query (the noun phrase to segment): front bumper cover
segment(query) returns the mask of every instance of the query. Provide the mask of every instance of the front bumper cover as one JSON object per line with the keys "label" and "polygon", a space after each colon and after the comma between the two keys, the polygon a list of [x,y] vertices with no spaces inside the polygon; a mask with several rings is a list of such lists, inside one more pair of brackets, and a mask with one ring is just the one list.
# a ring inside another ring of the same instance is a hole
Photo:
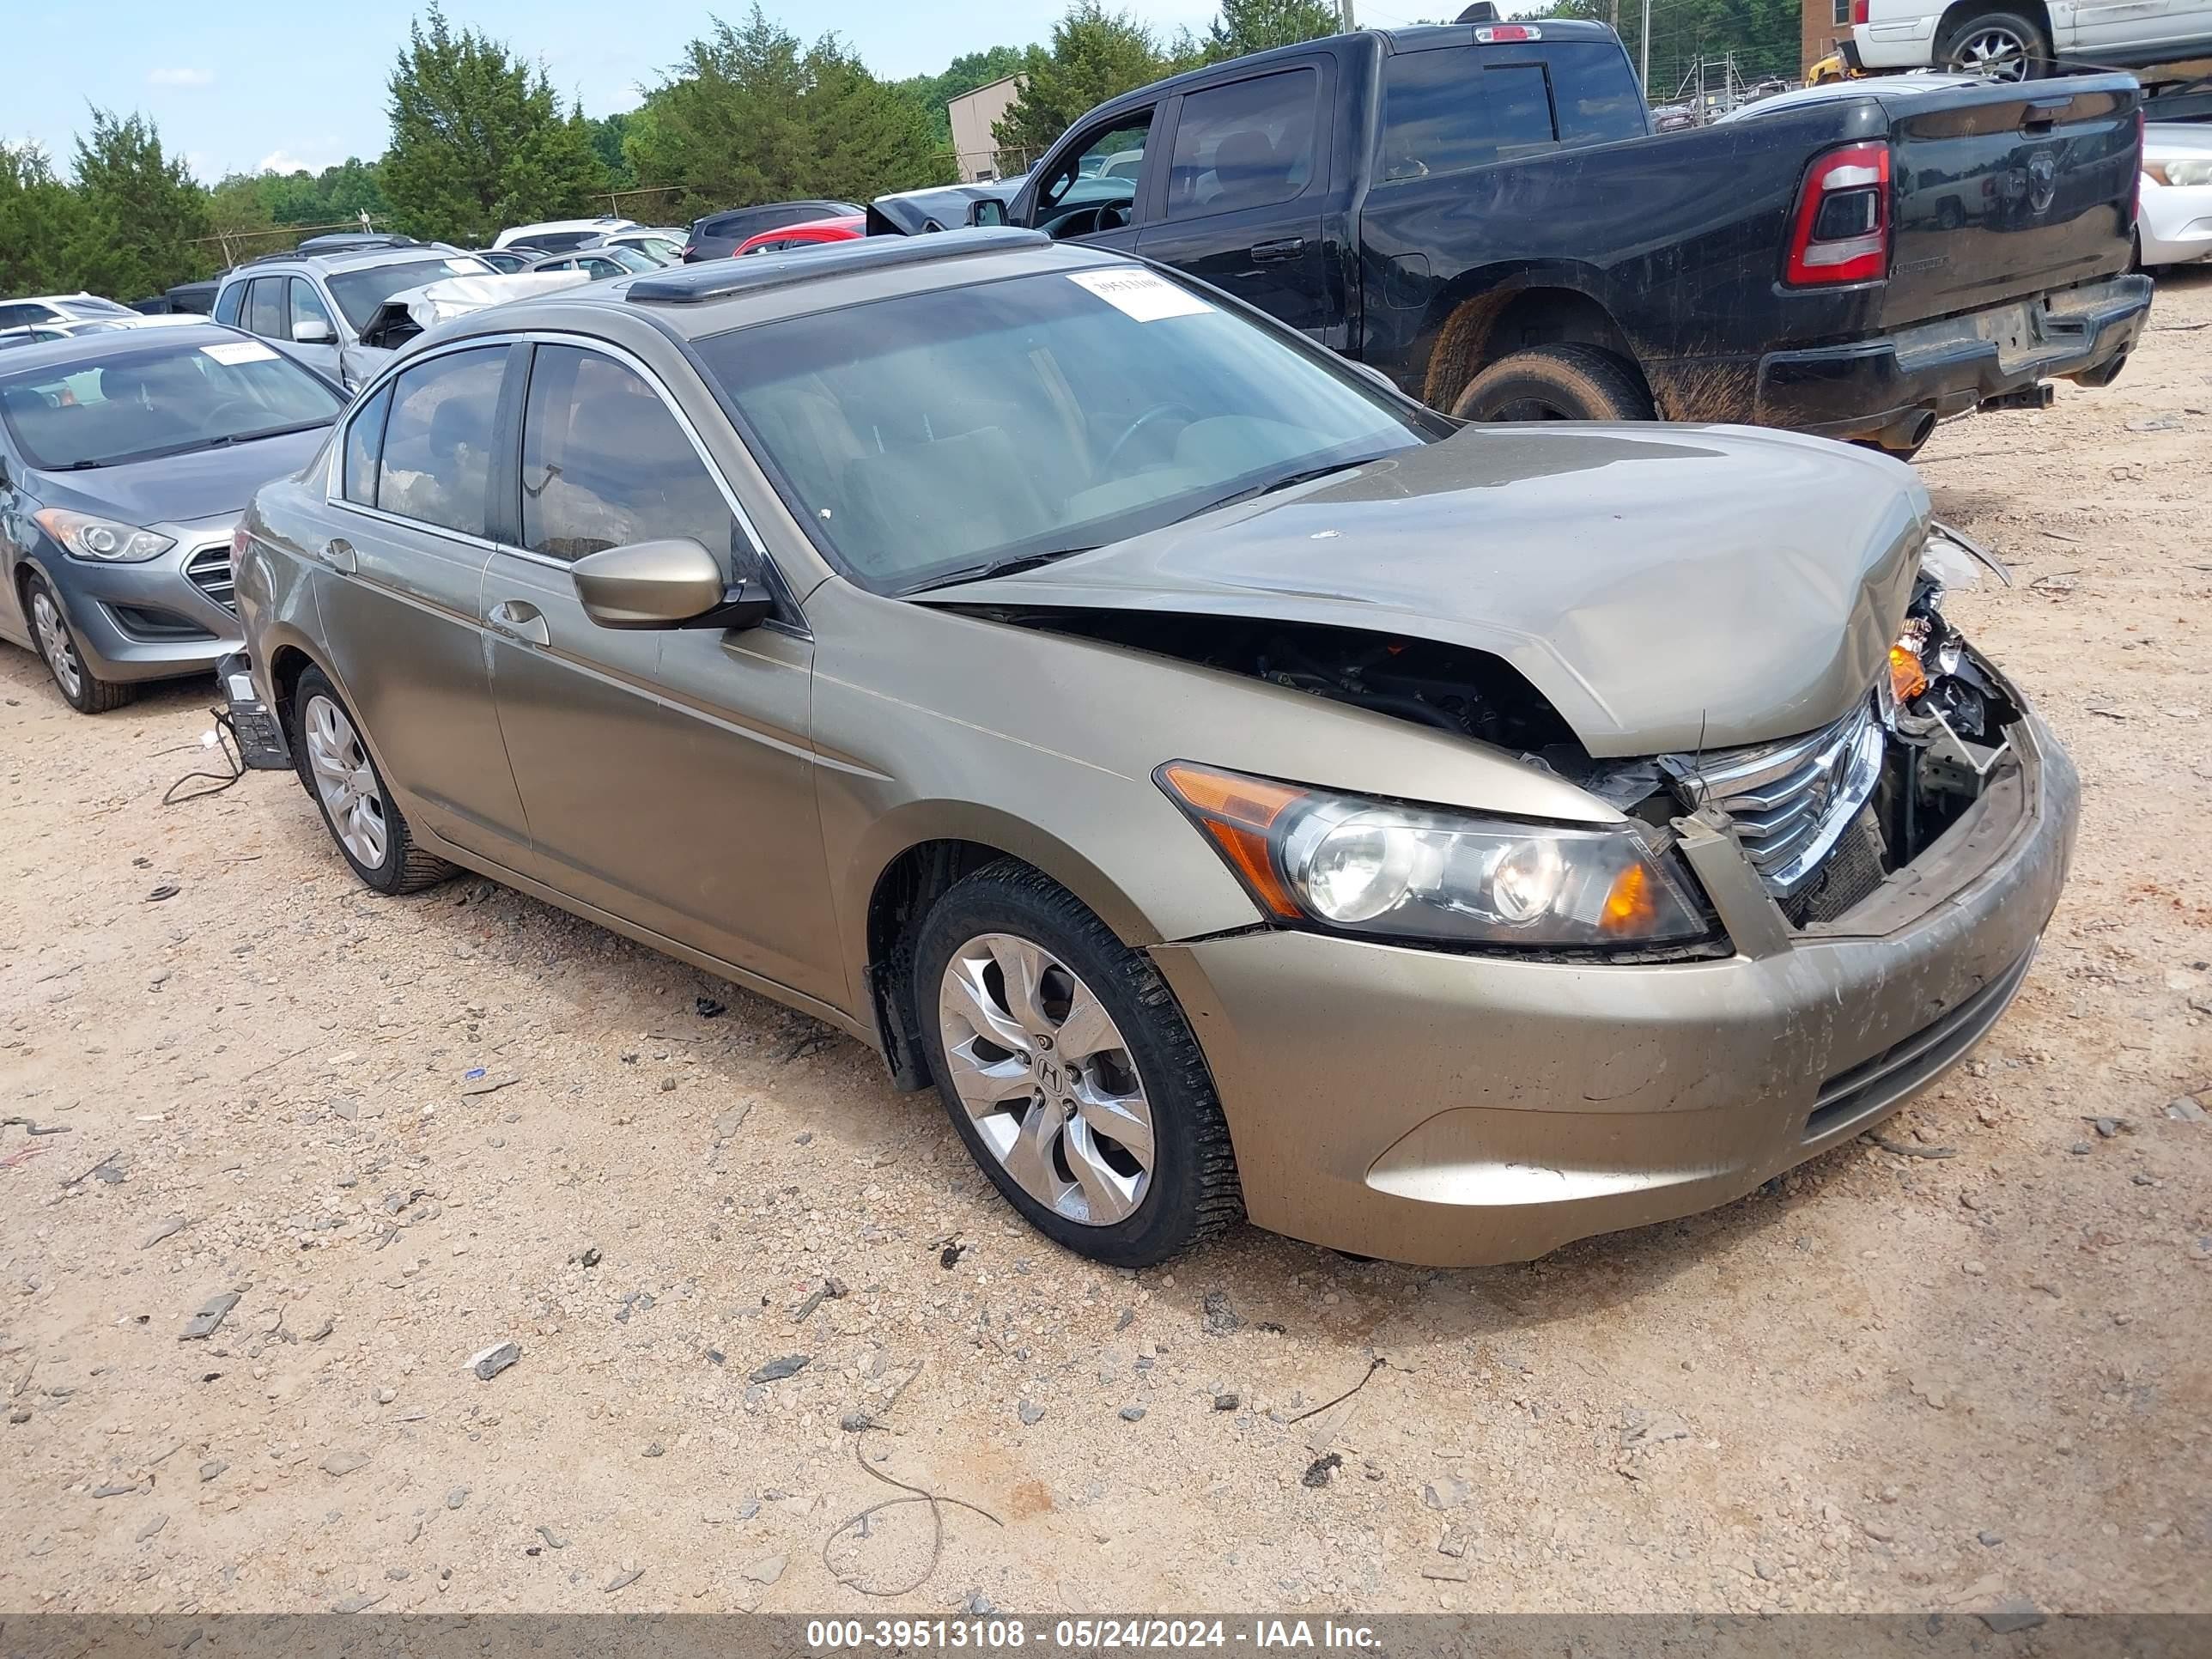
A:
{"label": "front bumper cover", "polygon": [[1531,1260],[1576,1238],[1678,1217],[1726,1202],[1875,1123],[1961,1058],[2016,994],[2063,883],[2077,816],[2078,781],[2064,754],[2031,714],[2014,728],[2014,761],[1943,839],[1836,924],[1792,931],[1754,881],[1712,894],[1737,948],[1727,959],[1649,965],[1542,963],[1437,952],[1284,930],[1154,946],[1152,953],[1200,1035],[1230,1123],[1249,1213],[1257,1225],[1342,1250],[1442,1267]]}
{"label": "front bumper cover", "polygon": [[1926,415],[1944,418],[1969,411],[1988,399],[2055,378],[2106,384],[2136,343],[2148,316],[2154,287],[2148,276],[2127,274],[1848,344],[1771,353],[1759,361],[1755,422],[1844,439],[1877,438]]}

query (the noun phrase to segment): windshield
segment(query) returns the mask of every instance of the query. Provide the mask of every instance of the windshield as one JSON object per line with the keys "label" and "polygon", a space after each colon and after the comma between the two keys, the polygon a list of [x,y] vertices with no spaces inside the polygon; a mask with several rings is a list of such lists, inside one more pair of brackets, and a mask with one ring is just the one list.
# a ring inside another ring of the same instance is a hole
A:
{"label": "windshield", "polygon": [[52,363],[0,376],[0,416],[28,465],[46,471],[110,465],[230,444],[331,422],[343,406],[339,394],[266,343],[241,339],[197,346],[161,345],[75,363]]}
{"label": "windshield", "polygon": [[702,360],[739,414],[793,511],[841,570],[878,592],[908,591],[999,562],[1085,549],[1157,529],[1245,492],[1431,441],[1443,428],[1322,354],[1150,270],[1122,265],[1035,275],[890,299],[742,329],[696,342]]}
{"label": "windshield", "polygon": [[326,281],[335,301],[357,335],[381,304],[392,295],[452,276],[494,274],[490,266],[473,255],[445,255],[359,269],[330,275]]}
{"label": "windshield", "polygon": [[135,314],[127,307],[117,302],[97,297],[87,297],[60,300],[54,302],[58,308],[70,317],[82,319],[94,319],[110,317],[129,317]]}

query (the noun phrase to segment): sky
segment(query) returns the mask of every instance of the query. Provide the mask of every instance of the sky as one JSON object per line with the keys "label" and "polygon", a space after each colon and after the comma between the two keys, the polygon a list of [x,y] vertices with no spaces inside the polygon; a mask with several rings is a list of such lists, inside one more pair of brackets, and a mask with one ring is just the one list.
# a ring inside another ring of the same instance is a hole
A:
{"label": "sky", "polygon": [[[0,102],[0,141],[40,143],[65,170],[88,105],[146,114],[157,123],[167,153],[182,155],[204,183],[235,171],[318,169],[355,155],[374,158],[386,145],[386,79],[421,0],[345,0],[283,8],[178,4],[175,0],[59,0],[63,11],[82,10],[83,27],[11,30],[6,95]],[[708,24],[708,8],[694,0],[450,0],[447,15],[456,26],[476,26],[544,65],[557,89],[595,116],[628,108]],[[833,29],[855,45],[872,70],[888,78],[937,71],[963,52],[1046,39],[1066,0],[965,0],[944,10],[902,0],[763,0],[769,15],[805,40]],[[1213,0],[1123,0],[1128,9],[1166,34],[1183,26],[1201,29],[1214,10]],[[1404,18],[1358,8],[1362,23],[1411,21],[1413,0]],[[735,20],[744,15],[746,0],[726,0],[714,9]],[[2,13],[37,0],[0,0]]]}

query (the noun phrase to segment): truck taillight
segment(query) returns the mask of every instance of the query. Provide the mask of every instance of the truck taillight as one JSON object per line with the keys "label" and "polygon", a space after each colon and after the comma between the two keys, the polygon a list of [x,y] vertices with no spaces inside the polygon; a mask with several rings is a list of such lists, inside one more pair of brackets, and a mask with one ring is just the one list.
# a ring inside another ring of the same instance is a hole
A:
{"label": "truck taillight", "polygon": [[1853,26],[1865,25],[1869,21],[1869,0],[1853,0],[1850,16]]}
{"label": "truck taillight", "polygon": [[1890,242],[1890,155],[1886,144],[1854,143],[1826,152],[1814,159],[1801,190],[1794,215],[1786,267],[1786,282],[1794,286],[1835,285],[1881,279],[1887,275]]}
{"label": "truck taillight", "polygon": [[1512,43],[1541,40],[1541,30],[1535,27],[1518,25],[1502,25],[1494,27],[1478,27],[1474,32],[1474,39],[1480,44]]}

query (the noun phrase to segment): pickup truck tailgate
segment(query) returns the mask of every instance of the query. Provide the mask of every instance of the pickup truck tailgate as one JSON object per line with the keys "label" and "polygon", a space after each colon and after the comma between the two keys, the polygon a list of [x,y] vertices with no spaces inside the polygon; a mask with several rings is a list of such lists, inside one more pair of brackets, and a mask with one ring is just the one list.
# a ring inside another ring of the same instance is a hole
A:
{"label": "pickup truck tailgate", "polygon": [[2087,82],[2053,80],[1951,89],[1891,100],[1894,251],[1881,320],[1891,328],[2036,295],[2127,269],[2131,255],[2132,216],[2140,159],[2139,93],[2119,76]]}

